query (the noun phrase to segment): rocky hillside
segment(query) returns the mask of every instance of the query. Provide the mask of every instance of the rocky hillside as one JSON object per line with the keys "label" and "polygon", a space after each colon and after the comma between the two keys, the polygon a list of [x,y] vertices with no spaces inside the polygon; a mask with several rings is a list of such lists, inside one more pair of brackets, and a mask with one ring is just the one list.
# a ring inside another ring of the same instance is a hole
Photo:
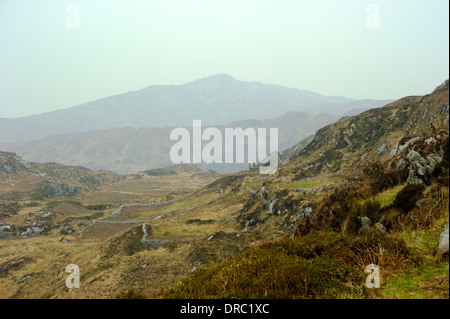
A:
{"label": "rocky hillside", "polygon": [[[380,109],[371,110],[350,118],[343,119],[320,130],[281,155],[283,163],[272,177],[249,177],[234,182],[236,192],[246,190],[251,194],[235,218],[243,234],[256,233],[273,234],[277,228],[287,234],[275,240],[266,240],[254,245],[249,249],[211,266],[202,268],[173,285],[160,295],[164,298],[283,298],[317,299],[330,298],[439,298],[448,299],[449,275],[448,248],[449,196],[449,154],[448,107],[449,84],[448,80],[424,97],[406,97]],[[366,283],[364,269],[373,263],[381,270],[380,289],[369,289]]]}
{"label": "rocky hillside", "polygon": [[[422,145],[424,141],[435,144],[435,139],[442,139],[448,134],[449,116],[449,82],[447,80],[430,94],[423,96],[416,96],[406,97],[380,108],[369,110],[358,115],[340,120],[317,131],[315,135],[308,137],[279,155],[281,164],[293,163],[286,168],[285,173],[289,174],[290,178],[311,176],[320,173],[332,173],[352,168],[359,163],[377,159],[384,161],[394,158],[404,151],[410,150],[414,142],[418,145]],[[289,171],[289,167],[297,168]]]}
{"label": "rocky hillside", "polygon": [[55,163],[43,163],[25,162],[17,154],[9,152],[0,152],[0,183],[1,193],[0,197],[4,199],[14,200],[27,194],[33,199],[37,199],[50,198],[62,196],[73,196],[83,191],[88,191],[93,189],[97,186],[121,180],[122,176],[106,171],[93,171],[84,167],[74,166],[67,166]]}

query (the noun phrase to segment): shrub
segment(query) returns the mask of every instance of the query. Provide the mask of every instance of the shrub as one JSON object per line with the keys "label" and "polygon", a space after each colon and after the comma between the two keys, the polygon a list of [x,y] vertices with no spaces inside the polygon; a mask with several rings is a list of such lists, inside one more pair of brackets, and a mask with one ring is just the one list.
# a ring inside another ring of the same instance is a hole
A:
{"label": "shrub", "polygon": [[[340,242],[339,235],[326,234],[320,239],[320,243],[313,246],[315,242],[313,237],[320,234],[313,234],[306,240],[311,247],[302,245],[302,239],[285,239],[281,241],[263,245],[239,254],[210,268],[198,270],[175,285],[163,294],[163,298],[242,298],[249,299],[272,298],[344,298],[348,296],[359,298],[367,296],[370,292],[364,287],[364,273],[353,268],[339,259],[329,258],[338,252],[340,247],[332,244]],[[335,241],[328,243],[324,239],[335,236]]]}
{"label": "shrub", "polygon": [[424,186],[417,184],[408,184],[400,190],[397,195],[392,205],[405,213],[408,212],[414,208],[415,204],[421,197],[424,190]]}
{"label": "shrub", "polygon": [[391,169],[386,167],[378,160],[376,160],[363,165],[360,167],[362,175],[362,179],[372,190],[372,194],[375,194],[397,185],[406,180],[407,176],[406,170]]}
{"label": "shrub", "polygon": [[432,177],[438,182],[444,185],[445,186],[449,186],[449,138],[447,137],[442,146],[442,149],[444,153],[444,156],[442,162],[437,165],[434,169],[432,173]]}

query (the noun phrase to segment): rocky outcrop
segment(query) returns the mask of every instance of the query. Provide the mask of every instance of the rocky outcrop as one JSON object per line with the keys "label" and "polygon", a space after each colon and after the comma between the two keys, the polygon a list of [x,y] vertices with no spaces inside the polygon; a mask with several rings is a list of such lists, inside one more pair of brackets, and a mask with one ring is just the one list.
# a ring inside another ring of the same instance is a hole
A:
{"label": "rocky outcrop", "polygon": [[443,154],[428,154],[425,158],[421,156],[417,151],[411,150],[407,155],[407,157],[410,162],[409,173],[407,181],[410,184],[429,184],[432,176],[432,173],[437,164],[441,162],[443,158]]}
{"label": "rocky outcrop", "polygon": [[297,222],[301,221],[310,216],[313,210],[311,206],[305,206],[307,207],[302,207],[300,211],[300,215],[299,213],[296,218],[296,222]]}
{"label": "rocky outcrop", "polygon": [[288,161],[292,158],[298,155],[304,149],[314,140],[315,136],[316,135],[312,135],[302,140],[301,141],[290,148],[279,154],[279,164],[281,165],[285,165],[290,162]]}
{"label": "rocky outcrop", "polygon": [[377,155],[381,156],[381,155],[385,154],[388,150],[388,148],[386,144],[387,143],[383,143],[377,150]]}
{"label": "rocky outcrop", "polygon": [[428,185],[431,181],[434,169],[437,165],[441,163],[444,157],[444,153],[441,146],[448,137],[448,132],[442,132],[442,131],[429,136],[409,138],[404,137],[394,146],[389,155],[388,167],[403,171],[405,171],[407,175],[407,182],[410,184],[419,184]]}
{"label": "rocky outcrop", "polygon": [[16,236],[15,226],[13,225],[0,225],[0,239],[5,238],[10,238]]}
{"label": "rocky outcrop", "polygon": [[26,231],[20,233],[21,236],[26,238],[34,236],[39,235],[44,231],[44,228],[36,227],[29,227],[31,228],[27,228]]}

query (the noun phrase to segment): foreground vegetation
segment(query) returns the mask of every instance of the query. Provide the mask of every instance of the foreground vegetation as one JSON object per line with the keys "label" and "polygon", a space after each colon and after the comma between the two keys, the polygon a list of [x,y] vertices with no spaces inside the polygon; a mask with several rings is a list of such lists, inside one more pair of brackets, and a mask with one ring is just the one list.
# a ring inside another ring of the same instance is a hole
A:
{"label": "foreground vegetation", "polygon": [[[272,242],[268,242],[239,254],[212,267],[200,269],[190,276],[182,280],[159,296],[163,298],[449,298],[449,251],[437,251],[440,235],[449,219],[448,162],[448,138],[445,147],[446,155],[442,164],[435,169],[431,185],[414,185],[405,183],[405,173],[388,169],[378,162],[370,163],[361,168],[361,177],[339,187],[319,204],[313,216],[297,224],[293,234]],[[363,270],[371,263],[379,266],[381,277],[381,289],[368,289],[364,283],[368,274]],[[364,224],[364,218],[371,223]]]}

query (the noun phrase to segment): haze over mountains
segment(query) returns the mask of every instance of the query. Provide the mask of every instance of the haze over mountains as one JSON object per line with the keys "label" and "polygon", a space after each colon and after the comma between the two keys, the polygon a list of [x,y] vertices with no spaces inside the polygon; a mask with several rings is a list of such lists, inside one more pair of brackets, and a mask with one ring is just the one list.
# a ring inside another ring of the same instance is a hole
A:
{"label": "haze over mountains", "polygon": [[391,101],[357,100],[334,96],[328,97],[309,91],[253,82],[239,81],[228,75],[220,74],[180,85],[154,85],[138,90],[101,99],[61,110],[15,119],[0,118],[0,143],[16,143],[64,133],[83,132],[121,127],[150,127],[191,126],[194,119],[201,119],[203,124],[214,125],[223,125],[234,121],[250,119],[264,120],[280,116],[290,111],[298,111],[313,114],[326,113],[334,115],[341,115],[352,109],[381,107]]}
{"label": "haze over mountains", "polygon": [[[169,140],[170,132],[173,127],[181,126],[190,127],[194,119],[200,119],[203,126],[213,125],[221,129],[225,127],[257,127],[266,128],[275,127],[279,129],[279,151],[286,149],[325,126],[344,116],[353,115],[368,109],[380,107],[392,101],[389,100],[358,100],[335,96],[323,96],[314,92],[255,82],[239,81],[228,75],[220,74],[180,85],[153,85],[140,90],[113,96],[65,109],[16,119],[0,119],[0,149],[8,151],[14,151],[28,161],[41,162],[56,162],[69,165],[79,165],[94,169],[105,169],[124,174],[170,165],[170,148],[174,142]],[[229,172],[244,169],[247,165],[226,165],[222,164],[202,167],[223,172]]]}
{"label": "haze over mountains", "polygon": [[[137,129],[129,127],[86,132],[61,134],[27,142],[20,143],[2,147],[4,149],[15,152],[28,161],[41,162],[54,162],[66,164],[83,166],[93,169],[105,169],[123,174],[128,174],[152,168],[158,168],[173,164],[170,160],[170,148],[175,142],[169,139],[171,128],[141,128]],[[290,112],[285,115],[266,121],[252,120],[237,121],[223,126],[215,126],[223,132],[224,127],[258,127],[262,128],[279,127],[279,149],[285,149],[307,136],[314,133],[319,128],[336,121],[340,117],[326,114],[312,115],[301,112]],[[205,169],[211,169],[221,172],[228,172],[248,169],[248,164],[215,164],[208,165],[199,165]]]}

